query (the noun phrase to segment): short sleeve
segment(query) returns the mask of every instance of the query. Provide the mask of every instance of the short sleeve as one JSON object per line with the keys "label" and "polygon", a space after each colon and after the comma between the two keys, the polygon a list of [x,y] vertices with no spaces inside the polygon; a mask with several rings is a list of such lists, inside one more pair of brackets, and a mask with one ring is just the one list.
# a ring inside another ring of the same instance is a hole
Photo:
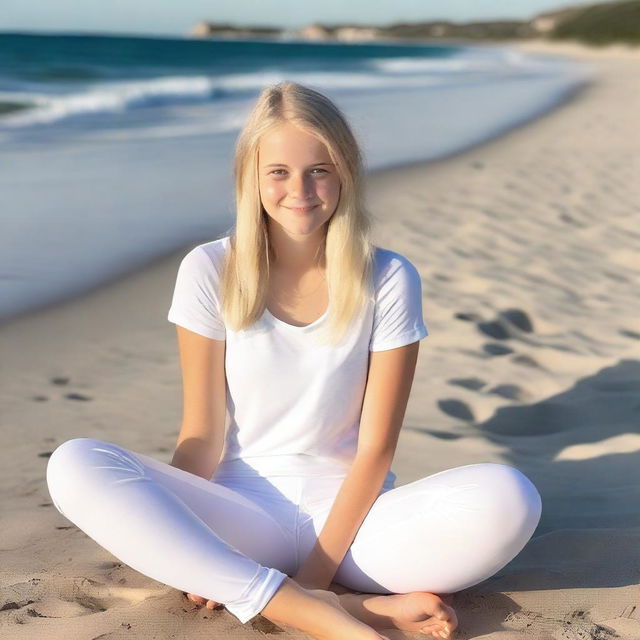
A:
{"label": "short sleeve", "polygon": [[218,291],[219,287],[219,274],[207,252],[199,245],[190,251],[182,260],[178,270],[172,301],[167,317],[169,321],[206,337],[218,340],[225,340],[226,332],[224,324],[221,317]]}
{"label": "short sleeve", "polygon": [[387,260],[382,277],[377,285],[372,333],[369,345],[369,351],[383,351],[403,346],[422,339],[429,334],[422,315],[422,290],[420,274],[412,263],[402,255],[394,252],[385,251],[391,258]]}

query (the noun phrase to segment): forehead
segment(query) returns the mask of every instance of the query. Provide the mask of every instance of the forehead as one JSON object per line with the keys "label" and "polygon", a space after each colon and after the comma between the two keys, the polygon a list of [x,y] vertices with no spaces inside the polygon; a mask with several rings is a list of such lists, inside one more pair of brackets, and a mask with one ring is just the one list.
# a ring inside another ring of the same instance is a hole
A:
{"label": "forehead", "polygon": [[313,134],[290,123],[285,123],[271,129],[262,136],[259,143],[258,151],[261,162],[280,162],[289,164],[288,159],[293,163],[303,163],[309,161],[330,160],[330,154],[324,143]]}

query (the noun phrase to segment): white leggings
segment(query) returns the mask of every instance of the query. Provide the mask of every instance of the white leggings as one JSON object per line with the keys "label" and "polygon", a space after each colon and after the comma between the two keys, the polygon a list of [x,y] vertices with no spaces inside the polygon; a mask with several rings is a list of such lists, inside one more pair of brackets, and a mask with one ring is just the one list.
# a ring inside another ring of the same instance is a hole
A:
{"label": "white leggings", "polygon": [[[74,438],[58,446],[48,460],[47,487],[58,511],[114,556],[137,571],[174,588],[220,602],[243,624],[258,614],[272,598],[287,575],[293,576],[315,544],[342,482],[344,475],[224,477],[215,474],[210,481],[113,443],[91,438]],[[396,488],[385,486],[372,506],[333,580],[353,591],[384,594],[423,591],[441,594],[457,592],[489,578],[514,558],[530,539],[541,517],[541,497],[532,482],[516,468],[496,463],[477,463],[449,469]]]}

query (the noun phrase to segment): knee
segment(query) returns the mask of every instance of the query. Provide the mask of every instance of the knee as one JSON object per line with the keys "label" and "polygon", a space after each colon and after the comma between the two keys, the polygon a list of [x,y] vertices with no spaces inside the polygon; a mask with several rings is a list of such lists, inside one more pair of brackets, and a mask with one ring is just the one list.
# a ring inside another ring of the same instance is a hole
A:
{"label": "knee", "polygon": [[495,463],[481,463],[476,471],[476,480],[483,489],[490,511],[497,521],[501,523],[514,526],[518,529],[527,531],[531,536],[540,521],[542,509],[542,499],[535,485],[523,472],[516,468],[505,464]]}
{"label": "knee", "polygon": [[109,445],[109,444],[92,438],[84,437],[78,437],[66,441],[59,445],[53,452],[49,458],[46,472],[48,484],[54,484],[61,478],[72,474],[87,461],[91,450],[98,445]]}
{"label": "knee", "polygon": [[123,460],[123,449],[115,444],[87,437],[79,437],[65,441],[56,448],[49,458],[46,470],[46,483],[53,502],[58,511],[64,515],[65,504],[75,503],[85,496],[89,497],[104,480],[104,474],[107,469],[115,467],[118,459]]}

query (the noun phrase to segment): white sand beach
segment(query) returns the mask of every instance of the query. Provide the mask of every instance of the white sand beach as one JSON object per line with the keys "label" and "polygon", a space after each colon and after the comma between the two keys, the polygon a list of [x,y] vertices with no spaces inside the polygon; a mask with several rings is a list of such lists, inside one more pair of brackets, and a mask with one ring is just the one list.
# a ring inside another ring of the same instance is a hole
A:
{"label": "white sand beach", "polygon": [[[490,580],[455,595],[454,604],[460,622],[453,638],[640,640],[640,500],[640,179],[640,52],[622,47],[605,49],[531,42],[514,45],[524,50],[580,57],[598,69],[594,82],[557,109],[490,142],[445,160],[378,172],[368,178],[368,203],[376,219],[375,242],[406,255],[422,274],[424,315],[430,334],[422,343],[415,380],[393,468],[398,486],[451,467],[478,462],[502,462],[519,468],[538,486],[544,505],[537,533],[517,558]],[[80,435],[101,438],[170,462],[179,427],[182,397],[175,327],[166,320],[178,265],[189,246],[147,268],[80,298],[19,318],[0,327],[2,432],[0,551],[0,637],[10,639],[94,639],[308,637],[281,631],[260,615],[244,625],[224,609],[208,611],[186,600],[181,592],[139,574],[117,560],[58,513],[44,483],[48,455],[61,442]],[[389,631],[393,640],[421,636]]]}

